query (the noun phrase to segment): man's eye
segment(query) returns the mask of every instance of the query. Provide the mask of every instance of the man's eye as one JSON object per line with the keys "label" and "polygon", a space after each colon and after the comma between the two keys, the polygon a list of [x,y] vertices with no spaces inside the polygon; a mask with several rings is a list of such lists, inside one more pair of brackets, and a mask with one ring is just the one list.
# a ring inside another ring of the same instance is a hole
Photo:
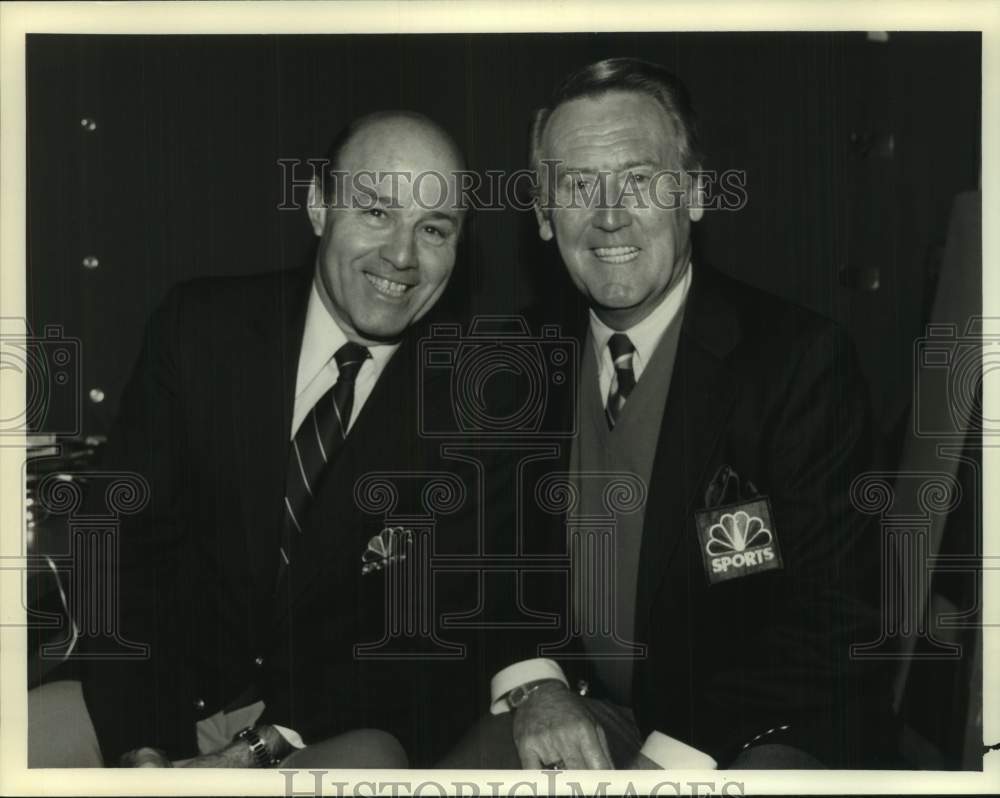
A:
{"label": "man's eye", "polygon": [[442,228],[432,225],[428,225],[423,228],[425,233],[435,240],[442,241],[448,237],[448,232]]}
{"label": "man's eye", "polygon": [[383,209],[375,207],[377,208],[372,208],[367,211],[367,214],[375,218],[382,218],[386,216],[385,212]]}

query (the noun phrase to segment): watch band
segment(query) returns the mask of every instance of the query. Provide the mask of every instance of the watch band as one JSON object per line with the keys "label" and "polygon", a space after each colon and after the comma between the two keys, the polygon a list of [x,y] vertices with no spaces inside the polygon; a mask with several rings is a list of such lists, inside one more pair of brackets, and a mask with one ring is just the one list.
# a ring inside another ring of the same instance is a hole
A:
{"label": "watch band", "polygon": [[277,764],[280,761],[273,757],[264,741],[257,732],[255,728],[249,726],[236,733],[234,737],[234,741],[239,740],[245,741],[249,746],[251,757],[255,766],[260,768],[271,767]]}
{"label": "watch band", "polygon": [[516,686],[510,690],[505,697],[509,709],[513,711],[524,704],[531,696],[535,692],[544,684],[550,682],[556,682],[562,684],[558,679],[541,679]]}

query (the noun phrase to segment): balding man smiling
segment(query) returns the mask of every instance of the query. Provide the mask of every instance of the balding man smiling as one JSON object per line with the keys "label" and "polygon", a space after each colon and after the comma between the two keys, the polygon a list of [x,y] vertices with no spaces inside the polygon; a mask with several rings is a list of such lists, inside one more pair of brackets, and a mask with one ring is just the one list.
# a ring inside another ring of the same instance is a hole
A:
{"label": "balding man smiling", "polygon": [[[121,636],[151,646],[148,660],[89,661],[82,682],[47,684],[31,693],[31,766],[166,765],[249,767],[274,765],[304,744],[366,727],[383,731],[343,737],[344,746],[328,746],[321,761],[295,753],[300,764],[400,767],[407,762],[393,736],[407,748],[412,764],[429,764],[461,728],[476,680],[475,657],[414,667],[410,659],[357,657],[356,646],[378,646],[389,616],[386,585],[408,542],[405,529],[387,529],[356,497],[356,482],[365,474],[463,473],[461,464],[442,464],[437,444],[419,436],[416,395],[421,378],[417,344],[422,323],[441,298],[453,273],[465,213],[453,189],[464,159],[450,136],[422,114],[384,111],[355,121],[333,142],[327,172],[310,194],[309,219],[319,242],[315,260],[305,269],[194,281],[174,288],[153,315],[102,466],[137,473],[150,483],[150,502],[143,512],[121,527]],[[435,529],[435,546],[477,538],[478,496],[471,495]],[[451,725],[439,702],[444,692],[455,699]],[[424,397],[449,386],[424,379]],[[439,595],[436,610],[448,610],[448,597]],[[398,500],[401,512],[410,498],[403,490]]]}

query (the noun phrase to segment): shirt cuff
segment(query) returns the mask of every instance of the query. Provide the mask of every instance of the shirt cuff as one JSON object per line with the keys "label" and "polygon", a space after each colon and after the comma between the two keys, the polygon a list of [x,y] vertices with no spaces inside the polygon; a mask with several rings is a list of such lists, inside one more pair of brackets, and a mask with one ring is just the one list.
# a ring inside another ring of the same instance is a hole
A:
{"label": "shirt cuff", "polygon": [[712,757],[686,744],[654,730],[647,738],[639,752],[664,769],[696,769],[700,770],[717,769],[717,763]]}
{"label": "shirt cuff", "polygon": [[491,680],[491,697],[490,714],[497,715],[508,712],[509,708],[505,699],[507,694],[516,687],[531,682],[548,679],[556,679],[569,687],[569,683],[559,665],[554,660],[543,658],[536,658],[515,663],[499,671]]}
{"label": "shirt cuff", "polygon": [[297,749],[302,749],[306,747],[300,735],[295,731],[279,725],[273,725],[273,728],[293,747]]}

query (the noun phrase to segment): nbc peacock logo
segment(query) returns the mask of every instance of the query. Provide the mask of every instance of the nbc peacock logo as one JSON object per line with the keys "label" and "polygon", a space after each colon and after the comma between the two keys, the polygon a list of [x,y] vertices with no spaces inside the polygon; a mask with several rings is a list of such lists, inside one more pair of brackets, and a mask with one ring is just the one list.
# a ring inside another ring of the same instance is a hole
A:
{"label": "nbc peacock logo", "polygon": [[698,523],[709,581],[715,583],[759,571],[782,567],[768,507],[767,501],[756,501],[712,513],[705,513]]}
{"label": "nbc peacock logo", "polygon": [[740,510],[735,513],[724,513],[718,522],[711,526],[706,551],[713,556],[729,553],[743,553],[746,549],[769,544],[772,540],[771,532],[765,527],[762,519]]}

